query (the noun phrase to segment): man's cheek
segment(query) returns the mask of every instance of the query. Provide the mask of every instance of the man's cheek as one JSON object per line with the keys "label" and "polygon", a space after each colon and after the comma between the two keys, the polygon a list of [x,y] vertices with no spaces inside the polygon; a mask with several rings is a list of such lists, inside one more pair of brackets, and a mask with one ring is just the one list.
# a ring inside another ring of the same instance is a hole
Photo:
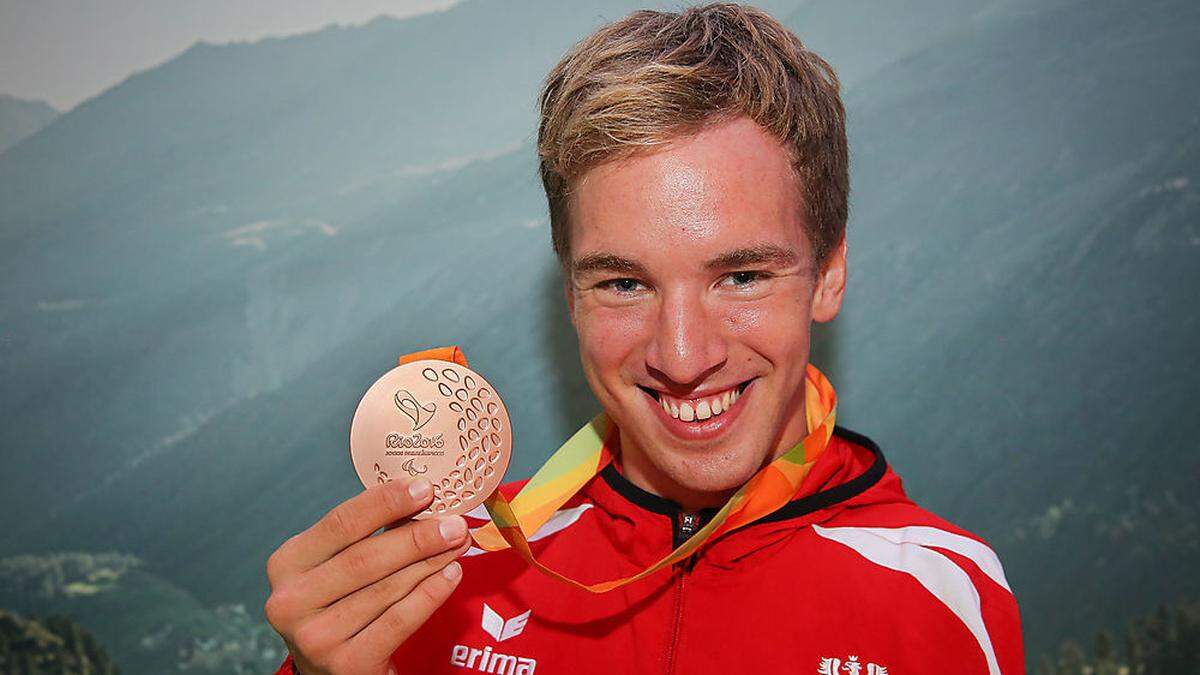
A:
{"label": "man's cheek", "polygon": [[780,309],[764,303],[734,305],[728,308],[724,317],[724,322],[729,331],[735,335],[752,335],[763,332],[764,328],[770,325],[773,317],[778,316]]}
{"label": "man's cheek", "polygon": [[581,348],[586,350],[597,361],[619,360],[638,345],[642,338],[644,325],[638,316],[620,312],[607,311],[591,313],[585,316],[578,325],[578,332]]}
{"label": "man's cheek", "polygon": [[739,317],[739,323],[747,334],[768,337],[773,341],[788,342],[797,339],[807,332],[809,318],[794,301],[777,300],[773,302],[756,303],[754,306],[746,308]]}
{"label": "man's cheek", "polygon": [[592,362],[596,368],[601,369],[605,368],[612,357],[614,336],[611,331],[601,323],[591,323],[579,332],[580,347],[586,358]]}

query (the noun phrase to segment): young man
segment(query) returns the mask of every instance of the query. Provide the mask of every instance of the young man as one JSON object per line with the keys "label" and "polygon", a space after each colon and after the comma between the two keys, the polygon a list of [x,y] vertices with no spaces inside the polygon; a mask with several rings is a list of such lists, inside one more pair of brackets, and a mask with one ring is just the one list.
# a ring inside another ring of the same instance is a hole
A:
{"label": "young man", "polygon": [[[372,532],[424,508],[431,498],[428,483],[395,481],[353,497],[278,549],[267,564],[272,590],[265,612],[292,651],[279,673],[511,673],[706,672],[865,674],[936,672],[1007,674],[1024,672],[1018,612],[997,557],[983,541],[911,503],[875,443],[829,422],[832,388],[808,361],[811,321],[831,321],[839,311],[845,287],[848,166],[843,111],[833,70],[772,18],[752,8],[719,3],[675,14],[641,11],[601,28],[572,49],[549,75],[541,100],[540,153],[556,251],[563,265],[567,307],[578,336],[585,377],[612,425],[605,441],[612,458],[531,537],[533,555],[549,567],[586,584],[636,575],[688,542],[702,544],[676,563],[604,593],[588,593],[543,574],[510,548],[492,552],[473,547],[463,518],[408,521],[375,537]],[[775,507],[734,527],[717,510],[731,498],[740,505],[761,503],[783,483],[758,478],[777,467],[798,479]],[[801,447],[802,471],[782,466]],[[701,530],[713,518],[726,529]]]}

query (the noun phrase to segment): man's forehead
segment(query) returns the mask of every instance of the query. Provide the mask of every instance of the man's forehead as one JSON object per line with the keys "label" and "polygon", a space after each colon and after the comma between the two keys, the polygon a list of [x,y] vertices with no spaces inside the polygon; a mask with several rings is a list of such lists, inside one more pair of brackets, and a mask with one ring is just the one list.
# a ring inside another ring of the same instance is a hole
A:
{"label": "man's forehead", "polygon": [[[648,265],[665,252],[695,269],[722,264],[718,260],[761,261],[768,246],[789,250],[792,257],[803,253],[805,209],[799,187],[785,151],[760,128],[747,120],[718,125],[703,133],[680,139],[660,150],[593,167],[583,175],[569,196],[568,238],[572,254],[569,267],[578,273],[597,268],[634,270]],[[770,259],[781,259],[778,250]]]}

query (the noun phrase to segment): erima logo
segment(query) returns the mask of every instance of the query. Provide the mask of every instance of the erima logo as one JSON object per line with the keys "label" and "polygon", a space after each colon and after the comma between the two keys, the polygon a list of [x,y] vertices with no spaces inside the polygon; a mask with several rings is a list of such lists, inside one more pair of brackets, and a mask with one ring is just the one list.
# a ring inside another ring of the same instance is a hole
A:
{"label": "erima logo", "polygon": [[[501,675],[533,675],[537,664],[536,660],[526,657],[521,657],[493,652],[491,645],[481,649],[469,647],[465,645],[455,645],[452,650],[450,661],[451,665]],[[506,620],[484,602],[481,626],[485,632],[498,642],[520,635],[524,630],[531,614],[531,609]]]}
{"label": "erima logo", "polygon": [[531,614],[531,609],[510,619],[505,620],[487,604],[483,603],[482,629],[498,642],[502,642],[522,633]]}

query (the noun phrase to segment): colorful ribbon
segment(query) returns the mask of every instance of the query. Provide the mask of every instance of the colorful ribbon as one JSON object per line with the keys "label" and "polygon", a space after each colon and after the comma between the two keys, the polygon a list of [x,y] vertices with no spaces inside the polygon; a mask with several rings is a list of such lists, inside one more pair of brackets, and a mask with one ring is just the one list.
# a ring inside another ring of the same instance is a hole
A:
{"label": "colorful ribbon", "polygon": [[[483,504],[493,520],[472,532],[472,536],[479,547],[491,551],[511,547],[528,563],[549,576],[577,588],[595,593],[602,593],[638,580],[689,556],[711,539],[750,523],[778,509],[794,497],[811,468],[832,437],[836,414],[836,394],[828,379],[810,362],[806,369],[806,413],[809,432],[805,438],[760,470],[736,492],[708,523],[676,549],[641,572],[627,577],[591,584],[579,582],[545,566],[534,557],[527,538],[539,529],[555,512],[613,460],[612,450],[618,431],[603,412],[597,415],[562,445],[533,476],[510,502],[497,489]],[[468,367],[466,357],[456,345],[400,356],[399,364],[422,359],[443,359]]]}

